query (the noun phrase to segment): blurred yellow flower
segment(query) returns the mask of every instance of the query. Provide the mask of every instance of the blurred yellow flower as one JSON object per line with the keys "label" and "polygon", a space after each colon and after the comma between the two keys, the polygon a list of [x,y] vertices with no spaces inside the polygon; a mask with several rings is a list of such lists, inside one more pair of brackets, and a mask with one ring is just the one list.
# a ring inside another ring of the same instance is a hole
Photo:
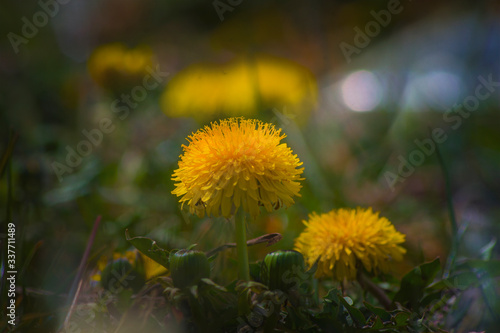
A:
{"label": "blurred yellow flower", "polygon": [[256,120],[237,118],[231,118],[214,122],[190,136],[188,146],[183,145],[184,152],[179,163],[179,168],[175,170],[172,178],[176,183],[176,188],[172,193],[181,197],[180,202],[189,206],[191,212],[201,217],[207,215],[230,217],[241,207],[255,218],[259,213],[259,206],[263,206],[269,211],[294,204],[293,196],[299,196],[301,175],[304,168],[296,168],[303,164],[287,145],[279,142],[287,135],[281,133],[281,129],[276,129],[274,125]]}
{"label": "blurred yellow flower", "polygon": [[91,280],[96,281],[101,281],[101,274],[109,263],[116,261],[120,259],[125,259],[137,270],[144,273],[145,279],[148,280],[158,276],[167,274],[167,269],[153,260],[136,250],[131,250],[124,253],[114,252],[111,259],[109,256],[103,255],[100,257],[97,263],[97,272],[91,276]]}
{"label": "blurred yellow flower", "polygon": [[148,69],[151,69],[153,65],[153,52],[147,47],[138,47],[134,49],[129,49],[124,45],[120,43],[114,43],[99,47],[93,52],[88,61],[88,71],[97,84],[106,89],[113,91],[117,91],[129,89],[134,86],[142,83],[144,76],[148,74]]}
{"label": "blurred yellow flower", "polygon": [[302,234],[295,240],[295,249],[303,254],[308,265],[312,266],[319,257],[318,267],[316,277],[331,277],[340,281],[346,278],[353,281],[356,277],[360,262],[367,271],[375,273],[389,271],[391,260],[401,261],[406,250],[398,244],[405,242],[405,235],[397,231],[391,223],[384,217],[379,217],[378,213],[374,213],[371,208],[367,209],[359,208],[355,209],[343,209],[333,210],[328,213],[319,215],[315,213],[311,214],[308,222],[304,221],[306,228]]}
{"label": "blurred yellow flower", "polygon": [[317,89],[316,82],[312,74],[305,68],[289,60],[268,56],[258,56],[252,59],[238,59],[223,65],[207,64],[199,64],[190,66],[176,75],[167,86],[161,98],[161,105],[166,115],[174,117],[193,117],[201,120],[212,119],[216,116],[224,115],[235,116],[246,116],[255,114],[259,110],[285,107],[297,114],[305,114],[315,107],[317,100]]}

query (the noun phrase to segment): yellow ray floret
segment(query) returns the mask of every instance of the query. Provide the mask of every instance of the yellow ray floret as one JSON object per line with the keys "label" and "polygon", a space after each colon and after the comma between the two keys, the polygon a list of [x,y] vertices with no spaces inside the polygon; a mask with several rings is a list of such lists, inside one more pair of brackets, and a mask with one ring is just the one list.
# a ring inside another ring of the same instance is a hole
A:
{"label": "yellow ray floret", "polygon": [[314,213],[309,216],[309,221],[304,221],[306,228],[302,234],[295,240],[295,249],[303,254],[307,263],[313,265],[319,259],[316,277],[331,277],[340,281],[346,278],[350,280],[355,279],[360,263],[368,271],[376,273],[390,271],[390,260],[401,261],[406,250],[398,244],[405,242],[405,235],[397,231],[393,225],[384,217],[379,217],[378,213],[374,213],[371,208],[366,209],[359,208],[355,209],[343,209],[333,210],[328,213],[319,215]]}
{"label": "yellow ray floret", "polygon": [[189,146],[182,145],[184,152],[179,163],[179,168],[175,170],[172,178],[176,183],[176,188],[172,193],[180,197],[180,202],[189,206],[191,212],[201,217],[206,215],[231,217],[240,207],[255,218],[259,213],[259,206],[264,206],[268,212],[283,206],[288,207],[294,203],[293,196],[299,196],[301,175],[304,168],[297,168],[302,164],[298,158],[286,144],[279,142],[286,136],[273,125],[256,120],[249,120],[241,118],[232,118],[212,123],[189,137]]}

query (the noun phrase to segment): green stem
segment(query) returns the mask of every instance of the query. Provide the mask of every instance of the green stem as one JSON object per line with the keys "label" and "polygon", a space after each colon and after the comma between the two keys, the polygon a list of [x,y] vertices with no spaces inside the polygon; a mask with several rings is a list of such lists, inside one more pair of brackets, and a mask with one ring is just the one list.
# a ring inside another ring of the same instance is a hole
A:
{"label": "green stem", "polygon": [[312,280],[312,287],[314,292],[313,296],[314,300],[314,304],[317,305],[319,304],[319,286],[318,279],[317,279],[313,277]]}
{"label": "green stem", "polygon": [[249,270],[249,266],[248,253],[246,241],[246,233],[245,214],[241,207],[234,218],[236,233],[236,239],[238,263],[238,275],[239,279],[246,281],[250,280]]}
{"label": "green stem", "polygon": [[364,272],[360,268],[357,275],[357,280],[358,282],[364,290],[372,294],[380,303],[386,310],[391,310],[394,308],[392,302],[382,288],[381,288],[367,277]]}
{"label": "green stem", "polygon": [[446,262],[442,277],[447,279],[454,264],[455,258],[457,254],[460,239],[460,235],[458,226],[455,215],[452,197],[452,192],[450,178],[449,173],[447,169],[443,158],[439,149],[439,147],[436,143],[436,151],[439,163],[444,177],[446,194],[447,207],[451,225],[452,236],[452,240],[451,249]]}

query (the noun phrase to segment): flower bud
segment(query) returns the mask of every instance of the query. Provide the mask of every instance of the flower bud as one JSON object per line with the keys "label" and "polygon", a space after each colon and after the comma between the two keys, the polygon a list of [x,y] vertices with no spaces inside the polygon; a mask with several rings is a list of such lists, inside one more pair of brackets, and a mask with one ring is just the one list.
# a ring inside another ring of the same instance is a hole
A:
{"label": "flower bud", "polygon": [[289,250],[285,251],[278,251],[267,254],[264,260],[261,272],[261,280],[272,290],[278,289],[287,292],[293,288],[298,288],[307,278],[304,261],[302,254],[296,251]]}
{"label": "flower bud", "polygon": [[210,274],[210,264],[204,252],[187,250],[181,250],[176,252],[171,253],[169,258],[171,275],[175,287],[182,289],[194,285],[195,285],[203,278],[208,278]]}

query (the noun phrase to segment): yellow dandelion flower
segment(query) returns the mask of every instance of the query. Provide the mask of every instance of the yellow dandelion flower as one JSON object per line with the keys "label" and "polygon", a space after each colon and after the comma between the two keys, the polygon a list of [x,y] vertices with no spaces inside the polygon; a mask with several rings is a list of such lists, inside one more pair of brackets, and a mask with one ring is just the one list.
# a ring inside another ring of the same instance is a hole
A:
{"label": "yellow dandelion flower", "polygon": [[294,203],[293,196],[299,196],[301,175],[304,168],[297,168],[302,164],[298,158],[286,144],[280,142],[286,135],[272,125],[258,120],[239,118],[231,118],[213,123],[190,136],[188,146],[183,145],[184,152],[179,163],[179,168],[175,170],[172,178],[176,183],[176,188],[172,193],[180,197],[180,202],[189,206],[191,212],[201,217],[206,215],[230,217],[241,207],[255,218],[259,213],[259,206],[263,206],[269,211],[284,206],[288,207]]}
{"label": "yellow dandelion flower", "polygon": [[308,69],[290,60],[267,56],[260,56],[255,62],[255,68],[257,75],[257,82],[259,91],[265,107],[287,106],[293,113],[298,115],[306,113],[315,107],[317,102],[317,85],[313,75]]}
{"label": "yellow dandelion flower", "polygon": [[295,240],[295,249],[304,255],[307,264],[313,265],[320,257],[316,277],[332,277],[339,281],[345,278],[352,280],[356,277],[360,262],[368,272],[389,272],[391,259],[397,261],[401,260],[406,250],[398,244],[405,242],[405,235],[397,231],[393,225],[384,217],[379,217],[379,213],[374,213],[371,208],[366,209],[358,208],[356,209],[343,209],[333,210],[325,214],[318,215],[314,213],[309,216],[309,221],[304,221],[306,228],[302,234]]}
{"label": "yellow dandelion flower", "polygon": [[167,274],[168,270],[164,267],[138,251],[134,249],[135,250],[126,251],[125,253],[117,252],[113,252],[112,258],[106,255],[102,255],[99,259],[96,266],[96,272],[91,276],[91,280],[96,282],[101,281],[101,273],[103,272],[107,265],[114,261],[118,260],[123,259],[127,260],[133,267],[139,271],[144,272],[145,279],[148,280],[158,276]]}
{"label": "yellow dandelion flower", "polygon": [[150,48],[144,46],[133,49],[129,49],[124,45],[120,43],[114,43],[101,46],[94,50],[88,61],[88,70],[91,76],[97,84],[106,89],[116,92],[123,90],[127,90],[136,85],[141,84],[143,79],[149,72],[153,64],[153,54]]}
{"label": "yellow dandelion flower", "polygon": [[317,98],[317,85],[312,73],[304,67],[289,60],[281,58],[261,55],[250,59],[236,59],[224,64],[195,64],[179,72],[166,87],[161,98],[161,107],[168,116],[175,117],[193,117],[201,120],[212,119],[216,116],[251,116],[261,109],[280,108],[284,106],[296,115],[305,114],[316,106]]}
{"label": "yellow dandelion flower", "polygon": [[245,63],[235,63],[228,65],[198,64],[190,66],[176,75],[167,86],[162,96],[161,105],[165,113],[172,117],[194,117],[201,120],[209,119],[214,115],[236,115],[247,116],[255,113],[257,106],[257,97],[254,87],[250,84],[252,75],[251,71]]}

